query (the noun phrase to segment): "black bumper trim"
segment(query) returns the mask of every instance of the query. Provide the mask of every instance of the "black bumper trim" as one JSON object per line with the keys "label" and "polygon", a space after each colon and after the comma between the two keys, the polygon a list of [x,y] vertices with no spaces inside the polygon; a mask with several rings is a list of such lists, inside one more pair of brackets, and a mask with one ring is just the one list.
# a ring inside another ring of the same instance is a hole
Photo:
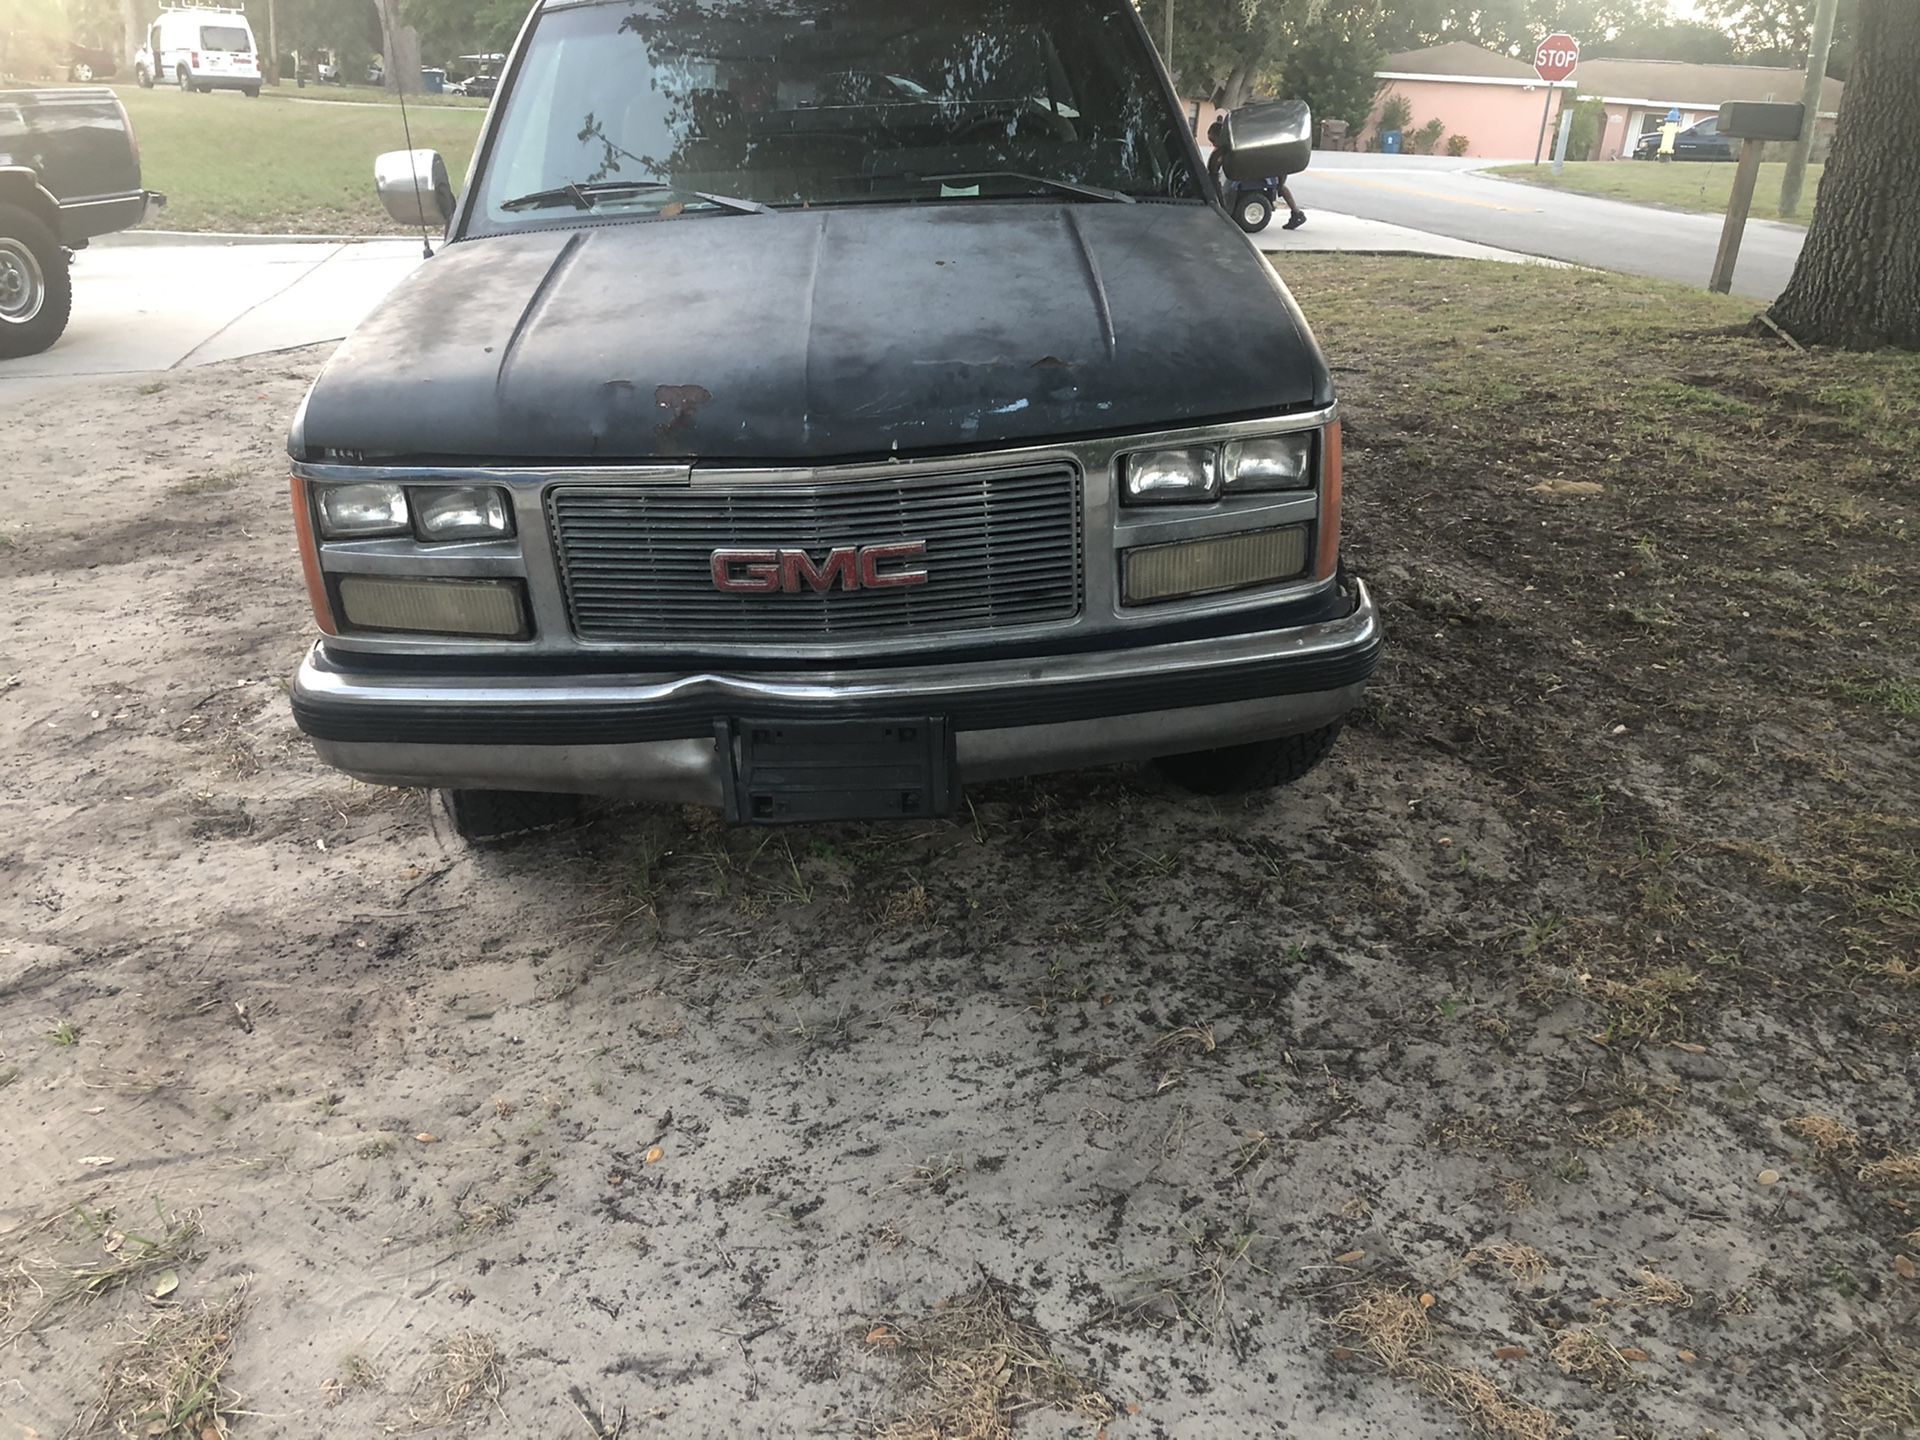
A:
{"label": "black bumper trim", "polygon": [[[884,719],[901,713],[902,698],[716,703],[711,697],[644,701],[513,703],[363,700],[295,693],[292,712],[301,731],[324,741],[376,744],[574,746],[629,744],[712,736],[716,720],[771,719],[850,720]],[[1377,634],[1365,643],[1332,653],[1280,657],[1162,674],[1061,682],[1006,691],[964,692],[925,707],[961,732],[1092,720],[1149,711],[1191,708],[1340,689],[1366,682],[1376,667],[1380,643]]]}

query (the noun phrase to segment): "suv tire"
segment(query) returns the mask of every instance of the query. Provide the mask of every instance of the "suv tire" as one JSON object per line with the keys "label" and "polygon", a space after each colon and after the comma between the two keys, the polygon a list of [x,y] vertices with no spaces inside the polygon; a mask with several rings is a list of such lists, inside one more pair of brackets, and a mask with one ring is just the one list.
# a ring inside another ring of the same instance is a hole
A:
{"label": "suv tire", "polygon": [[50,347],[65,330],[70,316],[72,296],[68,254],[47,224],[35,213],[17,205],[0,202],[0,358],[15,358],[39,353]]}
{"label": "suv tire", "polygon": [[451,789],[443,791],[455,831],[469,843],[479,845],[499,844],[533,832],[555,828],[576,821],[584,798],[574,794],[473,789]]}
{"label": "suv tire", "polygon": [[1327,726],[1287,737],[1159,758],[1153,763],[1165,778],[1183,789],[1206,796],[1229,796],[1282,787],[1306,776],[1332,749],[1343,726],[1337,721]]}

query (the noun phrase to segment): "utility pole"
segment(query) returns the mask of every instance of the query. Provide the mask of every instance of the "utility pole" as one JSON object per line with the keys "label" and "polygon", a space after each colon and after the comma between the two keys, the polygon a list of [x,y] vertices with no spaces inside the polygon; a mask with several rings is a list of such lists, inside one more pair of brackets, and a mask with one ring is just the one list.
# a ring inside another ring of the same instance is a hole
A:
{"label": "utility pole", "polygon": [[1165,0],[1163,61],[1170,79],[1173,77],[1173,0]]}
{"label": "utility pole", "polygon": [[264,68],[269,83],[278,86],[281,80],[279,69],[280,52],[277,41],[277,30],[275,0],[267,0],[268,38],[269,64]]}
{"label": "utility pole", "polygon": [[1798,211],[1813,138],[1818,125],[1820,103],[1835,23],[1838,0],[1818,0],[1812,32],[1802,99],[1804,110],[1803,127],[1790,152],[1782,182],[1778,213],[1783,218],[1792,218]]}

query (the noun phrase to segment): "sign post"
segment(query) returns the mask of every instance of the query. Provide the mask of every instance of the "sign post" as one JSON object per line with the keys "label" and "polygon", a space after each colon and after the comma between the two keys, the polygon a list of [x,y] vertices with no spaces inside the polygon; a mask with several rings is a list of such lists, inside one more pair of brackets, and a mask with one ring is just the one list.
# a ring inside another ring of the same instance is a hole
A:
{"label": "sign post", "polygon": [[1552,110],[1554,88],[1572,76],[1577,68],[1579,56],[1579,42],[1566,32],[1557,32],[1545,38],[1537,47],[1533,61],[1536,72],[1546,88],[1542,119],[1534,164],[1539,165],[1545,152],[1546,135]]}

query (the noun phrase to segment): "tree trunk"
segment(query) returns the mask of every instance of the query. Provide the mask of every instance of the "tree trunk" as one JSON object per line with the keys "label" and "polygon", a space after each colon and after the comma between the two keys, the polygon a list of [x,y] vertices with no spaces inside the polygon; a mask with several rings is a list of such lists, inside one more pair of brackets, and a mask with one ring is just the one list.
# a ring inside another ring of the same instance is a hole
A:
{"label": "tree trunk", "polygon": [[1773,320],[1804,343],[1863,350],[1888,345],[1920,350],[1920,79],[1920,5],[1913,0],[1859,0],[1855,57],[1810,228],[1789,285],[1771,310]]}
{"label": "tree trunk", "polygon": [[379,0],[377,8],[383,39],[384,88],[391,93],[421,94],[421,49],[417,29],[402,22],[397,0]]}
{"label": "tree trunk", "polygon": [[123,32],[123,52],[120,58],[126,69],[123,74],[130,72],[132,59],[136,51],[145,43],[146,31],[140,0],[120,0],[119,8]]}
{"label": "tree trunk", "polygon": [[1238,108],[1245,103],[1255,78],[1255,68],[1250,62],[1240,62],[1233,67],[1216,98],[1216,104],[1222,109],[1230,111]]}

